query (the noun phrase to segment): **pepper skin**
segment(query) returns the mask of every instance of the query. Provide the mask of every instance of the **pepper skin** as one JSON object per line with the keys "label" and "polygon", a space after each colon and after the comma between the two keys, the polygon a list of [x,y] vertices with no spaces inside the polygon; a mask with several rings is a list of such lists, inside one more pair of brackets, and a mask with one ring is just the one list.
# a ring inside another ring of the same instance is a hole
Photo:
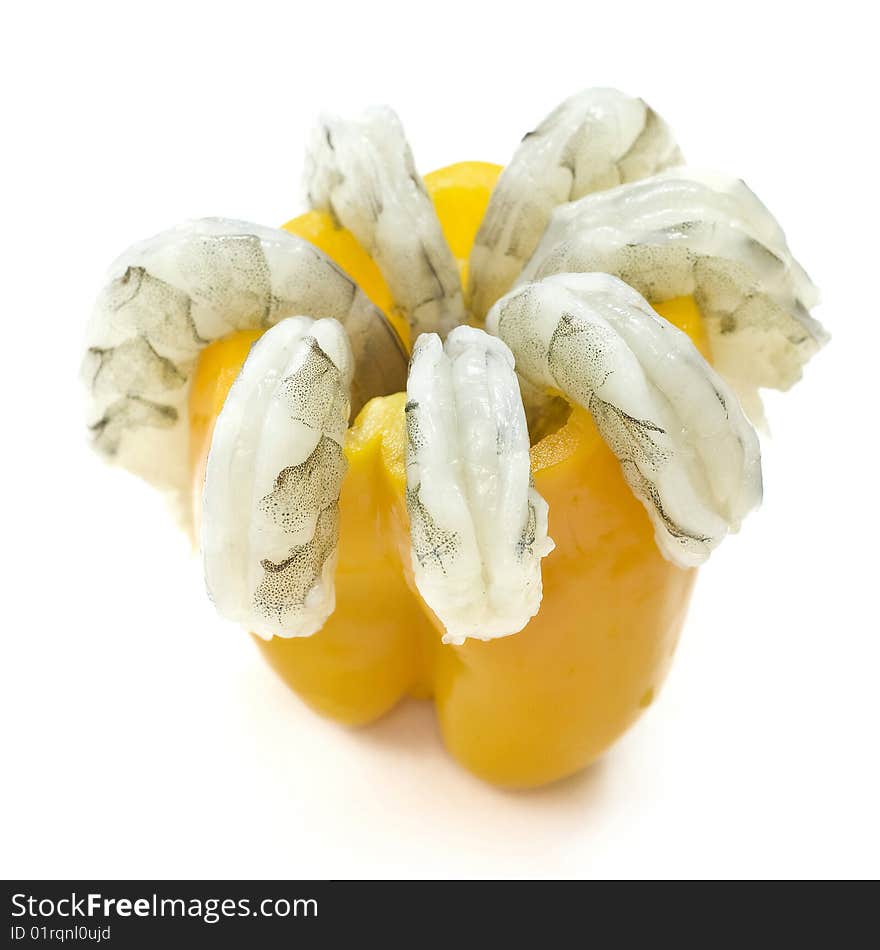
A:
{"label": "pepper skin", "polygon": [[[521,788],[541,785],[577,772],[596,759],[654,699],[666,673],[679,636],[696,572],[674,566],[659,554],[648,515],[625,482],[618,463],[587,413],[576,406],[565,423],[531,447],[535,487],[550,505],[550,535],[557,544],[543,566],[544,593],[540,610],[521,633],[487,642],[469,639],[463,646],[441,645],[442,627],[418,595],[412,577],[405,495],[404,393],[372,400],[361,412],[346,436],[345,453],[349,466],[340,497],[340,534],[335,611],[319,633],[306,638],[253,638],[270,665],[315,710],[348,725],[364,724],[382,715],[406,695],[434,698],[445,744],[458,761],[477,776],[500,786]],[[477,162],[453,165],[424,177],[445,234],[465,280],[469,251],[500,167]],[[207,347],[200,359],[190,398],[191,456],[195,493],[199,495],[213,423],[257,333],[237,333]],[[330,216],[312,210],[284,227],[316,244],[353,277],[407,340],[408,332],[374,263],[349,233],[335,226]],[[656,310],[688,334],[705,356],[709,354],[699,312],[691,297],[654,304]]]}

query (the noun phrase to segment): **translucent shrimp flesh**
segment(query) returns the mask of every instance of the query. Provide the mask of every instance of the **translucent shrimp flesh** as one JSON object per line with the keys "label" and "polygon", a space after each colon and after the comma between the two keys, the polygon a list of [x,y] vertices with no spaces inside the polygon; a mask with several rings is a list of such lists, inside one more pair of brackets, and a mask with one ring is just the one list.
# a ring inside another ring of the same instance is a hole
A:
{"label": "translucent shrimp flesh", "polygon": [[351,232],[379,266],[398,307],[410,323],[413,341],[421,332],[435,332],[444,337],[454,327],[465,322],[463,296],[458,267],[445,238],[432,203],[414,163],[412,153],[397,115],[388,107],[369,109],[360,120],[325,119],[313,136],[307,156],[306,185],[311,207],[326,211]]}
{"label": "translucent shrimp flesh", "polygon": [[590,411],[602,436],[620,461],[624,475],[654,523],[657,545],[667,558],[684,567],[699,565],[761,500],[760,450],[756,433],[743,414],[736,396],[700,355],[689,338],[654,312],[637,292],[617,278],[603,274],[561,274],[516,288],[494,305],[487,319],[487,328],[506,342],[516,358],[518,372],[534,385],[561,394]]}
{"label": "translucent shrimp flesh", "polygon": [[827,341],[827,333],[808,311],[818,300],[817,290],[792,255],[777,221],[743,182],[720,174],[683,168],[586,197],[556,209],[540,243],[520,278],[521,284],[557,273],[604,272],[620,277],[654,303],[691,294],[701,309],[716,368],[734,387],[754,416],[759,414],[758,387],[787,389],[800,378],[803,365]]}
{"label": "translucent shrimp flesh", "polygon": [[208,593],[220,613],[265,638],[307,636],[318,631],[335,607],[333,575],[335,567],[339,525],[338,500],[347,465],[342,447],[348,423],[352,357],[346,333],[336,320],[293,317],[278,323],[254,344],[227,397],[216,422],[207,463],[203,495],[201,543]]}
{"label": "translucent shrimp flesh", "polygon": [[422,335],[415,344],[407,387],[407,501],[410,517],[412,564],[418,590],[445,627],[444,643],[462,643],[466,637],[490,639],[519,632],[538,610],[541,599],[541,561],[554,547],[547,534],[548,506],[531,484],[528,431],[510,351],[501,340],[468,326],[454,329],[444,345],[436,334]]}
{"label": "translucent shrimp flesh", "polygon": [[94,446],[105,456],[171,493],[173,502],[186,523],[190,517],[189,429],[187,403],[191,379],[200,351],[211,342],[238,330],[265,329],[292,315],[335,318],[345,327],[353,353],[352,409],[355,413],[370,398],[404,389],[408,354],[388,321],[341,269],[311,244],[286,232],[243,222],[214,218],[192,221],[130,248],[116,262],[100,295],[89,328],[83,374],[89,392],[88,421]]}
{"label": "translucent shrimp flesh", "polygon": [[590,193],[646,177],[683,161],[667,123],[642,100],[608,88],[586,89],[564,101],[525,137],[496,184],[470,256],[469,305],[475,317],[482,320],[491,305],[510,288],[542,236],[554,208]]}

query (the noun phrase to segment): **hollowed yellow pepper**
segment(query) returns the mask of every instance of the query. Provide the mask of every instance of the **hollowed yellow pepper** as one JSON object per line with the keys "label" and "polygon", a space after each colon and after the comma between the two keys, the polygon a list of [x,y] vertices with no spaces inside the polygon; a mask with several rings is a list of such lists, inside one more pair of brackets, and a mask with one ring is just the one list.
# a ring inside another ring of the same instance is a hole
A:
{"label": "hollowed yellow pepper", "polygon": [[[349,465],[340,500],[340,532],[335,611],[318,634],[304,638],[253,638],[271,666],[312,708],[341,722],[354,725],[374,721],[407,695],[434,698],[444,740],[451,753],[469,770],[490,782],[509,787],[532,787],[572,774],[598,757],[653,700],[666,673],[682,624],[696,571],[675,567],[661,556],[646,512],[625,482],[618,461],[598,433],[590,415],[576,406],[565,423],[531,447],[535,486],[550,506],[550,533],[557,547],[543,564],[543,599],[540,611],[519,634],[486,642],[471,640],[460,646],[440,644],[442,628],[420,597],[412,578],[405,493],[403,392],[368,402],[347,434],[345,452]],[[476,162],[449,166],[424,178],[465,283],[469,252],[500,167]],[[191,463],[198,498],[214,421],[257,333],[243,331],[205,348],[190,391]],[[409,332],[376,265],[348,232],[335,226],[328,215],[312,210],[284,227],[316,244],[352,276],[408,341]],[[698,309],[690,297],[654,305],[660,314],[686,332],[707,357],[708,349]]]}

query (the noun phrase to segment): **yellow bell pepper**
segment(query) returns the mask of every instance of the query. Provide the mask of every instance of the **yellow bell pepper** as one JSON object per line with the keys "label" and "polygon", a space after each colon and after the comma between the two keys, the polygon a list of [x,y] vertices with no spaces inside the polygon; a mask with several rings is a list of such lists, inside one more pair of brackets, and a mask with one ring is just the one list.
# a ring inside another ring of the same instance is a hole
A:
{"label": "yellow bell pepper", "polygon": [[[316,711],[350,725],[368,723],[388,711],[404,696],[433,697],[446,747],[467,769],[490,782],[509,787],[532,787],[572,774],[596,759],[653,701],[666,673],[684,618],[696,571],[679,568],[660,556],[647,513],[625,482],[618,461],[598,433],[590,414],[575,406],[566,422],[531,447],[534,484],[550,506],[550,532],[557,545],[543,566],[544,598],[539,612],[521,633],[487,642],[471,640],[460,646],[441,644],[442,627],[418,594],[412,577],[405,493],[404,392],[368,402],[346,435],[345,452],[349,466],[340,497],[340,532],[335,611],[317,635],[301,638],[253,639],[273,669]],[[469,161],[442,169],[424,177],[445,235],[466,282],[467,259],[500,167]],[[213,424],[258,332],[240,332],[210,345],[201,354],[190,395],[191,465],[197,505]],[[376,266],[353,237],[322,212],[311,211],[284,225],[288,231],[308,239],[335,260],[387,314],[405,340],[409,333]],[[705,356],[708,348],[697,306],[690,297],[658,304],[660,314],[689,334]]]}

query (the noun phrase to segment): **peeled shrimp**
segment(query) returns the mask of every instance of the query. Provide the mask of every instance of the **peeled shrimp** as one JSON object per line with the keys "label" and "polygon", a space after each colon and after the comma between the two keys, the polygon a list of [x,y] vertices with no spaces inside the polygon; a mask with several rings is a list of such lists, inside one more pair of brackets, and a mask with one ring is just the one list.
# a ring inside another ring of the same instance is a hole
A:
{"label": "peeled shrimp", "polygon": [[459,271],[422,180],[417,171],[400,120],[391,109],[384,107],[368,110],[359,121],[325,120],[314,134],[307,156],[306,182],[309,200],[313,208],[328,212],[353,235],[377,263],[398,306],[411,326],[413,341],[421,332],[436,332],[444,336],[454,327],[466,321]]}
{"label": "peeled shrimp", "polygon": [[510,352],[505,343],[481,331],[465,326],[454,329],[444,345],[435,334],[419,336],[414,348],[407,388],[407,500],[410,517],[412,564],[418,590],[445,626],[444,643],[462,643],[466,637],[490,639],[516,633],[537,613],[542,595],[540,560],[554,548],[547,534],[548,506],[531,484],[528,431]]}
{"label": "peeled shrimp", "polygon": [[637,292],[614,276],[592,274],[560,274],[516,288],[494,305],[487,319],[487,328],[506,342],[516,358],[517,369],[531,384],[560,393],[590,411],[602,435],[620,462],[626,479],[654,522],[657,545],[665,557],[682,566],[698,566],[761,500],[760,452],[757,436],[745,417],[734,394],[701,356],[687,336],[657,315]]}
{"label": "peeled shrimp", "polygon": [[470,257],[469,304],[475,317],[482,319],[490,307],[513,283],[538,243],[555,207],[587,194],[646,177],[683,161],[668,125],[644,101],[609,88],[586,89],[564,101],[531,132],[527,134],[500,177],[493,192]]}
{"label": "peeled shrimp", "polygon": [[215,218],[189,222],[132,247],[118,259],[97,302],[88,333],[88,347],[82,370],[89,392],[89,423],[94,445],[104,455],[170,492],[185,522],[191,515],[187,403],[191,378],[199,352],[211,342],[237,330],[267,328],[292,315],[335,318],[346,328],[353,354],[352,410],[356,413],[369,398],[402,390],[406,382],[407,353],[391,325],[346,274],[311,244],[286,232],[247,223]]}
{"label": "peeled shrimp", "polygon": [[310,635],[319,630],[335,606],[333,577],[338,539],[338,499],[347,465],[342,448],[348,421],[352,357],[345,331],[336,320],[295,317],[280,322],[257,340],[230,390],[215,425],[205,476],[201,541],[208,591],[219,612],[267,639]]}
{"label": "peeled shrimp", "polygon": [[677,296],[693,295],[703,316],[716,368],[736,389],[745,403],[757,413],[759,387],[787,389],[800,378],[803,366],[828,338],[826,332],[808,313],[819,297],[814,285],[788,249],[782,230],[768,210],[741,181],[718,174],[683,168],[586,197],[556,209],[540,243],[520,278],[522,284],[552,274],[601,271],[620,277],[655,304]]}

